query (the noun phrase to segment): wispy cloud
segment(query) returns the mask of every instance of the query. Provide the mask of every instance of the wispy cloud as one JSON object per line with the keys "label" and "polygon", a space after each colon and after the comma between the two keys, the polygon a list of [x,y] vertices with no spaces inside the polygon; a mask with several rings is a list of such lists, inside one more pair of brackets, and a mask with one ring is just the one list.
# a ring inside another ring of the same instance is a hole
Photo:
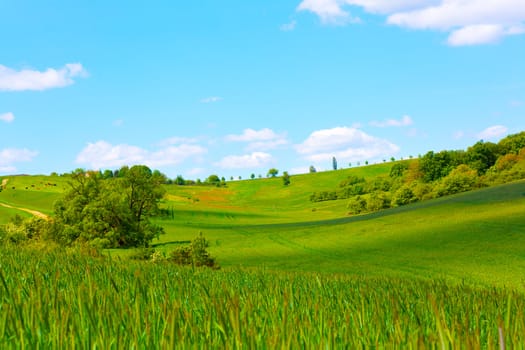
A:
{"label": "wispy cloud", "polygon": [[329,161],[333,156],[344,161],[356,161],[369,160],[380,157],[391,156],[399,151],[399,147],[387,140],[378,138],[370,135],[358,129],[347,127],[336,127],[336,128],[320,130],[313,132],[303,143],[296,146],[296,151],[306,159],[315,162],[324,162]]}
{"label": "wispy cloud", "polygon": [[31,162],[38,154],[38,152],[24,148],[25,149],[7,148],[0,151],[0,172],[6,173],[11,172],[15,172],[17,169],[15,165],[16,163],[27,162]]}
{"label": "wispy cloud", "polygon": [[259,168],[267,165],[271,163],[273,159],[272,155],[262,152],[255,152],[245,155],[232,155],[224,157],[223,159],[215,164],[217,166],[224,169],[242,169]]}
{"label": "wispy cloud", "polygon": [[61,68],[57,69],[49,68],[44,71],[31,70],[29,69],[17,70],[1,65],[0,66],[0,91],[40,91],[55,88],[65,87],[74,83],[74,78],[87,76],[87,72],[80,63],[70,63]]}
{"label": "wispy cloud", "polygon": [[113,121],[113,126],[118,127],[120,127],[124,125],[124,120],[122,119],[118,119]]}
{"label": "wispy cloud", "polygon": [[394,119],[390,119],[383,121],[373,121],[369,123],[371,126],[384,128],[385,127],[402,127],[409,126],[413,124],[413,121],[411,117],[407,115],[405,115],[399,120]]}
{"label": "wispy cloud", "polygon": [[0,114],[0,121],[7,122],[5,123],[10,123],[14,121],[15,118],[13,113],[9,112],[8,113]]}
{"label": "wispy cloud", "polygon": [[222,97],[214,96],[210,96],[212,97],[207,97],[200,100],[201,103],[205,103],[206,104],[211,103],[215,103],[223,100],[223,98]]}
{"label": "wispy cloud", "polygon": [[325,23],[335,22],[344,23],[346,18],[351,17],[348,6],[359,6],[369,13],[385,15],[387,24],[414,29],[443,31],[449,33],[447,43],[452,46],[478,45],[497,42],[507,36],[525,34],[525,2],[521,0],[304,0],[298,5],[298,10],[305,10],[315,13]]}
{"label": "wispy cloud", "polygon": [[465,137],[465,132],[463,131],[456,131],[455,133],[454,131],[453,138],[457,140],[464,138],[462,137]]}
{"label": "wispy cloud", "polygon": [[247,151],[266,151],[277,148],[284,145],[288,144],[287,137],[285,133],[279,134],[272,130],[268,128],[264,128],[260,130],[256,130],[249,128],[244,130],[242,134],[238,135],[233,134],[226,136],[226,141],[235,142],[243,142],[248,143]]}
{"label": "wispy cloud", "polygon": [[295,30],[297,23],[297,21],[296,20],[292,20],[291,22],[283,24],[280,26],[280,30],[283,31],[291,31]]}
{"label": "wispy cloud", "polygon": [[159,146],[163,147],[168,146],[184,144],[194,144],[199,142],[199,138],[181,137],[175,136],[163,140],[159,142]]}
{"label": "wispy cloud", "polygon": [[503,136],[508,133],[508,129],[506,126],[500,125],[496,125],[487,128],[481,132],[477,134],[478,139],[488,140],[492,140],[497,139]]}
{"label": "wispy cloud", "polygon": [[89,143],[78,155],[75,163],[87,165],[94,169],[111,168],[126,165],[144,164],[153,167],[167,166],[180,164],[187,159],[204,155],[208,150],[200,145],[190,144],[182,144],[175,146],[169,146],[154,150],[149,150],[136,146],[125,144],[114,145],[105,141],[100,141],[93,143]]}

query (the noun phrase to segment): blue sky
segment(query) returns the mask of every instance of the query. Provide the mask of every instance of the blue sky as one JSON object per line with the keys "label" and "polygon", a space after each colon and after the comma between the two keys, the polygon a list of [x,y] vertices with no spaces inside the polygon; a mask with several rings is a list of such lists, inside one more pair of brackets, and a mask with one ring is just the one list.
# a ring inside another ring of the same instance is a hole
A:
{"label": "blue sky", "polygon": [[306,172],[311,164],[319,170],[331,170],[334,155],[341,167],[423,154],[430,150],[463,149],[479,140],[496,141],[508,134],[525,130],[525,2],[521,0],[378,0],[184,1],[50,1],[4,0],[0,5],[0,175],[62,173],[77,169],[115,169],[123,165],[146,164],[169,175],[201,180],[212,174],[248,178],[252,173],[265,175],[270,167],[293,173]]}

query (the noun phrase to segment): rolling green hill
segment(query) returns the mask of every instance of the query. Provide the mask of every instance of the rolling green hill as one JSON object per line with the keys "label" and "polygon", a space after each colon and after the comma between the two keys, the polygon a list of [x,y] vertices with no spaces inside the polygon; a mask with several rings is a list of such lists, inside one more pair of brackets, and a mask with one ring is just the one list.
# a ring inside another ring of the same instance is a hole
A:
{"label": "rolling green hill", "polygon": [[[366,167],[292,176],[290,186],[284,187],[281,178],[260,179],[228,182],[227,188],[199,186],[166,186],[167,192],[162,205],[171,214],[156,221],[165,228],[166,233],[153,243],[158,250],[169,251],[183,242],[187,242],[202,232],[210,242],[210,251],[224,268],[240,266],[247,267],[261,267],[278,270],[342,273],[354,275],[435,278],[458,282],[525,289],[525,182],[518,182],[386,210],[366,215],[348,216],[347,200],[314,203],[309,200],[311,192],[332,189],[350,174],[367,178],[388,174],[393,163],[385,163]],[[51,213],[53,203],[66,186],[67,178],[30,177],[10,177],[7,188],[0,195],[0,202]],[[16,211],[0,207],[0,224]],[[111,254],[125,255],[131,252],[111,251]]]}
{"label": "rolling green hill", "polygon": [[[161,221],[168,233],[160,238],[159,247],[170,250],[171,242],[190,240],[201,230],[211,243],[211,253],[216,255],[223,266],[265,267],[275,269],[347,273],[362,275],[416,276],[512,287],[523,289],[525,272],[525,182],[519,182],[428,201],[361,216],[346,216],[345,200],[311,204],[303,195],[302,203],[292,195],[293,187],[283,188],[278,178],[251,184],[247,181],[233,184],[226,189],[183,189],[177,198],[177,189],[171,192],[165,205],[173,207],[174,218]],[[302,179],[294,177],[292,181],[296,184]],[[199,202],[192,202],[190,198],[200,198]],[[251,191],[242,191],[252,185]],[[299,186],[305,191],[305,184]],[[266,190],[269,194],[260,193]]]}

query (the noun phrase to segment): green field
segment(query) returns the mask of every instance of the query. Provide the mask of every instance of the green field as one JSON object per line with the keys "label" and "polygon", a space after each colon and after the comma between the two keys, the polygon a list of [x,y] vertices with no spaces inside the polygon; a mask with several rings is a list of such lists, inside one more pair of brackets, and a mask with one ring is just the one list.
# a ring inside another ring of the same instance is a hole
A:
{"label": "green field", "polygon": [[[262,179],[229,182],[226,188],[203,186],[166,186],[167,193],[161,205],[170,211],[170,216],[157,220],[167,232],[152,244],[162,251],[170,251],[182,242],[187,242],[202,232],[210,242],[210,251],[216,257],[223,268],[236,267],[263,267],[276,270],[347,273],[356,275],[443,278],[458,282],[466,280],[470,283],[511,287],[524,291],[525,276],[525,182],[518,182],[358,216],[348,216],[346,207],[348,201],[340,200],[314,203],[309,201],[311,192],[332,189],[350,174],[367,178],[388,174],[391,164],[387,163],[364,167],[292,176],[290,186],[284,187],[280,178]],[[9,178],[7,189],[0,193],[0,201],[14,206],[35,209],[50,214],[53,203],[67,186],[67,177],[20,176]],[[1,221],[5,222],[16,210],[0,207]],[[115,255],[126,255],[127,251],[110,251]]]}
{"label": "green field", "polygon": [[[76,346],[106,348],[181,347],[192,344],[231,348],[379,346],[440,347],[494,348],[503,344],[523,345],[525,330],[525,180],[357,216],[348,215],[347,199],[313,203],[308,199],[313,191],[331,190],[350,174],[369,178],[389,174],[391,163],[366,167],[292,176],[290,186],[285,187],[280,178],[231,181],[226,188],[199,186],[166,186],[167,192],[161,204],[169,215],[155,219],[167,232],[152,243],[157,251],[167,253],[203,233],[210,243],[209,250],[223,268],[219,271],[186,269],[167,264],[131,262],[127,258],[134,250],[106,250],[104,259],[86,257],[75,249],[67,251],[38,247],[47,253],[33,254],[30,250],[5,248],[0,260],[0,308],[0,346],[59,347]],[[0,203],[52,213],[53,203],[67,186],[67,178],[27,177],[9,177],[8,186],[0,194]],[[0,225],[16,213],[28,216],[22,211],[0,207]]]}
{"label": "green field", "polygon": [[171,186],[164,207],[173,208],[173,218],[158,221],[166,228],[167,234],[160,238],[158,248],[169,249],[177,242],[191,240],[201,231],[211,243],[211,251],[223,266],[265,267],[280,270],[348,273],[362,275],[446,278],[459,282],[465,280],[473,283],[511,287],[524,290],[525,281],[525,182],[519,182],[396,208],[362,216],[347,216],[346,200],[312,203],[307,198],[313,189],[331,188],[353,170],[344,171],[292,177],[292,185],[284,188],[280,179],[270,179],[232,182],[227,189]]}

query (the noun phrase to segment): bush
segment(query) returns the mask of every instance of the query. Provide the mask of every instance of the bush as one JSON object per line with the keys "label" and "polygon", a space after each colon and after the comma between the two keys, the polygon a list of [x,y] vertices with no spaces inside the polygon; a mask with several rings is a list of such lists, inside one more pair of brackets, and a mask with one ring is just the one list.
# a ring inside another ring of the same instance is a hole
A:
{"label": "bush", "polygon": [[418,199],[415,195],[411,188],[407,185],[406,185],[404,186],[403,186],[399,189],[394,194],[391,202],[392,206],[400,206],[409,204],[418,201]]}
{"label": "bush", "polygon": [[197,267],[205,266],[217,269],[219,266],[215,258],[211,257],[207,250],[209,243],[204,237],[201,232],[198,237],[193,240],[189,246],[180,247],[171,252],[168,257],[167,260],[176,264],[181,265],[189,265]]}
{"label": "bush", "polygon": [[151,248],[138,248],[135,253],[129,257],[133,260],[144,260],[142,261],[150,260],[155,252],[155,249]]}
{"label": "bush", "polygon": [[371,194],[367,202],[367,210],[371,212],[378,211],[384,209],[386,209],[390,207],[391,200],[389,196],[386,192],[379,191]]}
{"label": "bush", "polygon": [[359,214],[365,211],[367,207],[367,203],[366,199],[360,196],[355,196],[349,200],[347,207],[349,210],[349,214]]}
{"label": "bush", "polygon": [[477,171],[472,169],[466,165],[463,164],[454,169],[450,174],[441,180],[437,187],[436,191],[438,196],[443,196],[468,191],[473,189],[476,187],[478,180]]}

